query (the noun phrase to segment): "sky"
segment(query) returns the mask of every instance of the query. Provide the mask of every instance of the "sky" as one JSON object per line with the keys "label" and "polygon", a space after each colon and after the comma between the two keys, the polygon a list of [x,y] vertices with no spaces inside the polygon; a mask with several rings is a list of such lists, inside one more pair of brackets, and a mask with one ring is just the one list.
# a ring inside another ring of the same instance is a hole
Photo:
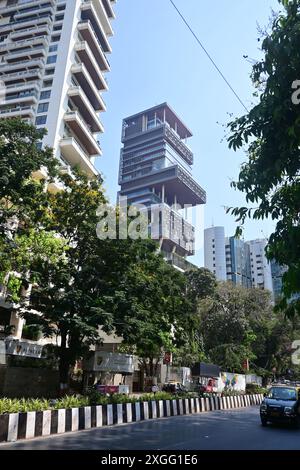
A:
{"label": "sky", "polygon": [[[247,158],[243,151],[236,153],[229,149],[225,137],[225,126],[233,117],[244,115],[244,109],[222,79],[184,24],[168,0],[118,0],[114,7],[116,15],[113,25],[115,34],[111,41],[113,52],[109,57],[111,72],[107,75],[109,90],[104,96],[108,111],[101,116],[106,131],[101,138],[103,156],[98,159],[97,166],[104,178],[106,193],[111,203],[115,202],[118,187],[118,177],[122,119],[143,110],[167,101],[193,132],[189,145],[194,153],[193,177],[207,191],[207,203],[204,208],[204,223],[197,226],[198,238],[196,256],[190,260],[199,266],[203,265],[203,248],[202,243],[203,227],[223,225],[227,235],[233,235],[237,225],[233,217],[226,214],[224,207],[245,205],[244,193],[236,192],[229,183],[237,178],[240,166]],[[253,88],[250,77],[251,66],[249,59],[261,59],[258,26],[268,25],[272,9],[279,11],[278,0],[217,0],[213,2],[205,0],[175,0],[176,5],[182,12],[221,70],[247,107],[251,107]],[[274,226],[272,221],[248,221],[245,227],[245,240],[268,237]]]}

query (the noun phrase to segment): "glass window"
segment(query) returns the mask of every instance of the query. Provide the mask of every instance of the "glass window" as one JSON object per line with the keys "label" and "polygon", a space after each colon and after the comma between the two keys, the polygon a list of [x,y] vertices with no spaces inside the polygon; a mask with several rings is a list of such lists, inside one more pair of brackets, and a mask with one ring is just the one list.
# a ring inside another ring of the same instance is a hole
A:
{"label": "glass window", "polygon": [[37,125],[41,125],[45,124],[47,120],[47,116],[45,115],[41,116],[38,116],[36,119],[35,124]]}
{"label": "glass window", "polygon": [[45,90],[47,91],[42,91],[40,95],[40,100],[42,100],[49,99],[51,95],[51,90]]}
{"label": "glass window", "polygon": [[58,44],[53,44],[55,45],[51,45],[49,48],[49,52],[53,52],[57,51],[58,47]]}
{"label": "glass window", "polygon": [[43,83],[43,88],[47,88],[52,86],[53,82],[53,80],[45,80]]}
{"label": "glass window", "polygon": [[43,113],[48,111],[49,105],[49,103],[40,103],[38,107],[38,108],[37,112],[39,113]]}
{"label": "glass window", "polygon": [[51,55],[53,56],[49,56],[47,59],[47,64],[56,63],[57,59],[57,55]]}

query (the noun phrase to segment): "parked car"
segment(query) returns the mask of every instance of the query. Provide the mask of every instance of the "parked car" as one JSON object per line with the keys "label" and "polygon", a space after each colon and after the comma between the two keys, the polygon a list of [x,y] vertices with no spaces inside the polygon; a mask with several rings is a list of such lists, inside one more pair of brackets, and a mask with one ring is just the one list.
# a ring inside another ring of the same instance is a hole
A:
{"label": "parked car", "polygon": [[300,391],[299,387],[288,385],[277,385],[271,387],[265,395],[264,399],[260,407],[260,416],[262,425],[265,426],[270,422],[285,422],[299,426],[300,426]]}

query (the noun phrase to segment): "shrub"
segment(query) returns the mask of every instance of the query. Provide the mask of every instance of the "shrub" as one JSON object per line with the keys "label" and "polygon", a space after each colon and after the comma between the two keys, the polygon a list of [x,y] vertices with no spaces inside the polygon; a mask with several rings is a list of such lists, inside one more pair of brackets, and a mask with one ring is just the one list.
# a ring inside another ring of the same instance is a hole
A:
{"label": "shrub", "polygon": [[143,394],[139,399],[139,401],[153,401],[166,400],[170,400],[176,398],[175,395],[165,392],[158,392],[156,393],[151,393]]}
{"label": "shrub", "polygon": [[91,388],[86,396],[75,395],[67,396],[55,400],[39,399],[14,399],[4,398],[0,399],[0,414],[24,412],[37,411],[42,411],[54,409],[63,409],[78,408],[88,406],[129,403],[133,403],[147,401],[172,400],[178,398],[192,398],[197,396],[197,394],[188,392],[175,395],[165,392],[161,392],[145,394],[138,398],[119,394],[115,394],[108,396],[104,395]]}
{"label": "shrub", "polygon": [[246,394],[262,394],[266,393],[267,390],[259,385],[254,383],[250,383],[246,385]]}
{"label": "shrub", "polygon": [[74,396],[66,396],[58,400],[53,404],[53,408],[55,409],[59,409],[76,408],[87,406],[89,405],[89,401],[88,397],[77,396],[73,395]]}

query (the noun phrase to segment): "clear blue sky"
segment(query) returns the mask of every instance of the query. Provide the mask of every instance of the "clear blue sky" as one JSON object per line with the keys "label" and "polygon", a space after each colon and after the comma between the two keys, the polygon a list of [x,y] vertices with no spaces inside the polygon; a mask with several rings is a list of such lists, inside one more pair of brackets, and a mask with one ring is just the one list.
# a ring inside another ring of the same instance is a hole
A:
{"label": "clear blue sky", "polygon": [[[236,154],[228,149],[222,125],[229,121],[231,112],[234,116],[241,115],[244,110],[222,80],[178,16],[168,0],[119,0],[115,6],[117,18],[113,24],[115,35],[111,41],[113,52],[109,58],[113,70],[108,74],[109,90],[104,96],[108,110],[102,117],[105,127],[105,134],[101,137],[103,156],[98,161],[97,166],[104,176],[107,194],[111,202],[115,201],[118,188],[118,173],[122,118],[165,101],[170,104],[193,132],[194,136],[189,143],[195,154],[194,177],[207,192],[208,201],[205,207],[205,227],[224,224],[227,235],[232,235],[236,227],[234,219],[225,213],[223,206],[244,205],[244,196],[230,188],[230,180],[237,177],[240,165],[246,158],[243,152]],[[255,60],[261,57],[258,40],[257,24],[264,26],[268,24],[272,8],[277,11],[279,7],[277,0],[219,0],[212,2],[201,0],[174,0],[223,72],[247,106],[251,106],[253,89],[250,79],[251,64],[244,59],[243,54]],[[270,235],[273,226],[272,222],[249,222],[246,227],[245,238],[252,239]],[[200,266],[203,262],[203,254],[201,248],[194,260]]]}

